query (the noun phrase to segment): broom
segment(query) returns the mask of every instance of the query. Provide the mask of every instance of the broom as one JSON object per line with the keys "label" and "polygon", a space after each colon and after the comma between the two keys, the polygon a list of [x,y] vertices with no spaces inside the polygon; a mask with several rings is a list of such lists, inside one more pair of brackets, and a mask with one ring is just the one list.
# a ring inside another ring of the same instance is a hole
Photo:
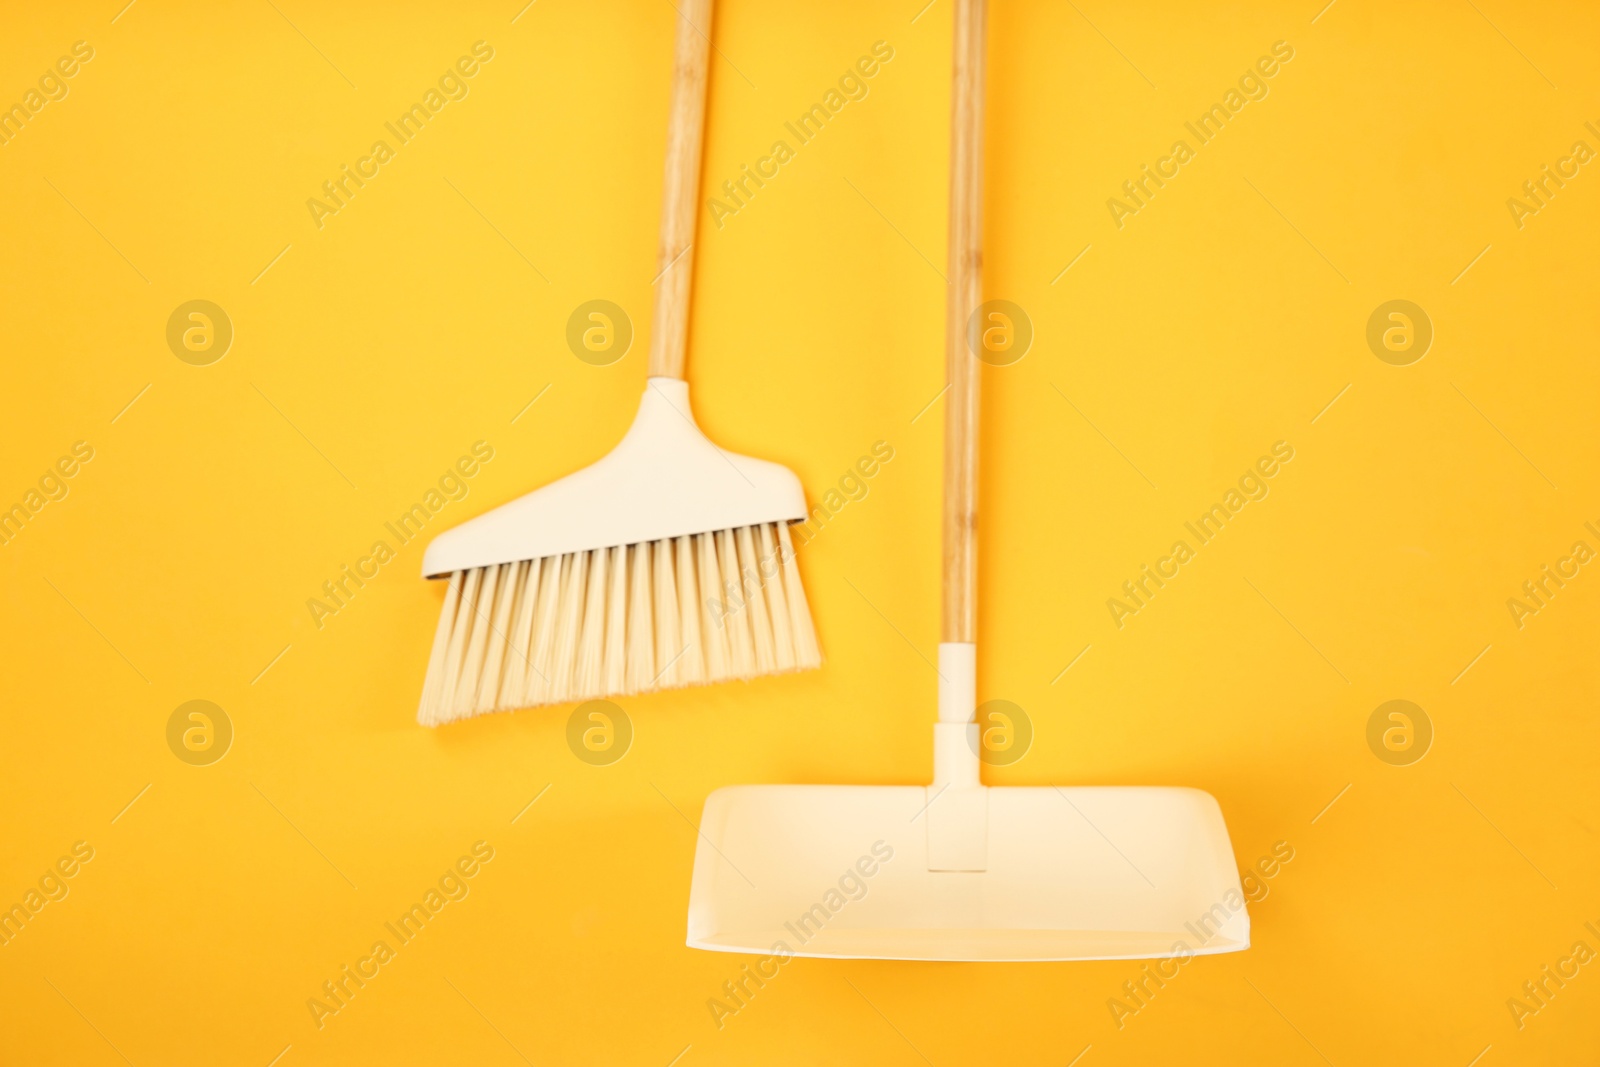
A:
{"label": "broom", "polygon": [[595,463],[436,537],[425,552],[423,577],[449,579],[418,711],[418,722],[431,726],[492,711],[571,702],[815,668],[821,660],[787,525],[807,518],[804,495],[797,475],[782,466],[718,449],[696,426],[683,380],[704,117],[712,0],[680,0],[667,152],[658,280],[647,385],[632,427],[615,449]]}

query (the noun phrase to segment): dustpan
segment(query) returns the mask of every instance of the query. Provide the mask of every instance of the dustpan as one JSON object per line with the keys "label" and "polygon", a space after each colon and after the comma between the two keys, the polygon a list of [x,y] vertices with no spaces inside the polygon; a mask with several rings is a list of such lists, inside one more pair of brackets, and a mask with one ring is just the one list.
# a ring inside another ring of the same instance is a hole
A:
{"label": "dustpan", "polygon": [[918,960],[1013,961],[1180,957],[1238,951],[1249,946],[1249,919],[1225,823],[1217,802],[1205,792],[1183,787],[985,786],[981,783],[976,701],[975,612],[978,382],[977,333],[968,323],[981,301],[979,201],[984,0],[962,0],[956,5],[953,101],[946,447],[944,611],[933,781],[929,786],[752,785],[718,788],[705,802],[690,894],[687,944],[694,948],[765,955]]}
{"label": "dustpan", "polygon": [[[717,790],[706,802],[690,894],[688,946],[727,952],[845,958],[994,961],[1152,958],[1223,953],[1249,947],[1249,922],[1223,819],[1214,798],[1198,790],[1170,787],[958,787],[947,782],[928,786],[737,786]],[[940,846],[970,853],[955,864],[979,869],[953,871]]]}

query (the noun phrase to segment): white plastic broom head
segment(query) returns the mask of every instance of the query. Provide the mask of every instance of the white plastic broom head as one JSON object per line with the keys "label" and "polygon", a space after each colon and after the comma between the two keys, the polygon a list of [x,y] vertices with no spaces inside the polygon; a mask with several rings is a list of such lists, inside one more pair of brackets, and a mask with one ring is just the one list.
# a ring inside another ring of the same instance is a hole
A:
{"label": "white plastic broom head", "polygon": [[694,422],[685,381],[652,376],[629,432],[611,452],[591,465],[435,537],[424,555],[423,574],[450,580],[419,709],[419,721],[429,726],[487,711],[560,703],[816,667],[820,657],[787,526],[806,517],[803,491],[796,475],[784,466],[722,450]]}

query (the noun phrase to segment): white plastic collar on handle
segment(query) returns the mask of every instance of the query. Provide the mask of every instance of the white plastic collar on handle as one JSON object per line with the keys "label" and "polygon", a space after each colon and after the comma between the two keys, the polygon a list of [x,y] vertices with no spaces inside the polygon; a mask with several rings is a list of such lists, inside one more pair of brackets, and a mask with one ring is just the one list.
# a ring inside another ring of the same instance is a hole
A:
{"label": "white plastic collar on handle", "polygon": [[649,377],[634,422],[620,444],[597,462],[437,536],[429,545],[423,560],[424,577],[441,577],[460,570],[770,522],[803,520],[807,514],[799,477],[783,466],[719,449],[698,427],[690,410],[688,383],[675,378]]}
{"label": "white plastic collar on handle", "polygon": [[975,721],[975,644],[946,642],[939,645],[939,720],[935,726],[933,786],[977,786],[980,782],[977,749],[978,727]]}
{"label": "white plastic collar on handle", "polygon": [[975,699],[976,647],[973,643],[946,642],[939,645],[939,720],[934,727],[934,780],[927,790],[927,827],[928,867],[930,871],[985,871],[988,846],[988,790],[981,784]]}
{"label": "white plastic collar on handle", "polygon": [[939,721],[943,723],[966,723],[975,721],[976,647],[974,643],[943,642],[938,646],[940,683],[938,692],[939,708]]}

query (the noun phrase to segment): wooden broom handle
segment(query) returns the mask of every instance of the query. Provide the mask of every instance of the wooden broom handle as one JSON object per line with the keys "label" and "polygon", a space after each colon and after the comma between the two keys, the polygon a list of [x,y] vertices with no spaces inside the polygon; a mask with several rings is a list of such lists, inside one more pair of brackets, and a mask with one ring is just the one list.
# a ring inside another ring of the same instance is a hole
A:
{"label": "wooden broom handle", "polygon": [[684,375],[700,178],[713,0],[676,0],[678,18],[672,93],[667,142],[654,317],[649,358],[649,375],[682,379]]}
{"label": "wooden broom handle", "polygon": [[946,411],[944,486],[942,642],[975,643],[976,630],[978,439],[980,398],[979,361],[968,343],[968,321],[982,300],[981,184],[984,98],[986,0],[955,0],[951,116],[948,296],[946,334],[946,357],[949,388]]}

